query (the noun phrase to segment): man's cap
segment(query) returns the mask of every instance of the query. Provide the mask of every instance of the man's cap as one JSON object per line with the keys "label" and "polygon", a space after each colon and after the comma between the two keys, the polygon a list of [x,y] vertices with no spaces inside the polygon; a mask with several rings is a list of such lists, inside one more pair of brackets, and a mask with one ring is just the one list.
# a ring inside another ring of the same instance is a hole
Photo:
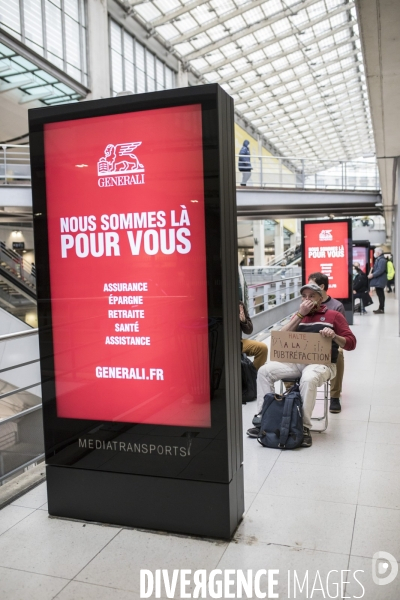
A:
{"label": "man's cap", "polygon": [[300,295],[305,289],[309,289],[321,295],[322,298],[323,294],[323,293],[321,289],[317,284],[313,283],[309,283],[301,287],[300,291]]}

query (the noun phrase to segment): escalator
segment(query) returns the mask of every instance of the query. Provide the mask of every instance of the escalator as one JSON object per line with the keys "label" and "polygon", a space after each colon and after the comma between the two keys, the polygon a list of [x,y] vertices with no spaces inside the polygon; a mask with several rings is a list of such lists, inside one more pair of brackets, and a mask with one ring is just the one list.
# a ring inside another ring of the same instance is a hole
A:
{"label": "escalator", "polygon": [[33,327],[37,326],[36,278],[34,267],[28,263],[17,253],[6,246],[4,242],[0,242],[0,307]]}

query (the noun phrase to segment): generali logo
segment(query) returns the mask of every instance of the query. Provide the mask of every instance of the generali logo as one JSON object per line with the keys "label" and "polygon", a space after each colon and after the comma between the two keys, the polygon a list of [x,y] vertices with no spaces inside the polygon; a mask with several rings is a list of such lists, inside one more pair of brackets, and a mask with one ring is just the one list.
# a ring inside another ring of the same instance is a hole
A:
{"label": "generali logo", "polygon": [[321,231],[319,235],[319,241],[332,241],[333,239],[332,232],[331,234],[332,230],[325,230],[327,229]]}
{"label": "generali logo", "polygon": [[145,184],[144,176],[145,170],[144,166],[133,151],[140,146],[143,142],[130,142],[119,144],[108,144],[104,151],[104,155],[99,160],[97,164],[98,172],[98,185],[101,187],[106,187],[132,185]]}

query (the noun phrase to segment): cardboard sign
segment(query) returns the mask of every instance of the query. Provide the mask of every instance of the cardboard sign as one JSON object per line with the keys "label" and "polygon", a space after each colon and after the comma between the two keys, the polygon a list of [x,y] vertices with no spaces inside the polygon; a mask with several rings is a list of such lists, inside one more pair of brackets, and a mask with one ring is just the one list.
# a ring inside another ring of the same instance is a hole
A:
{"label": "cardboard sign", "polygon": [[272,331],[271,336],[271,361],[289,363],[312,364],[331,364],[331,339],[324,337],[318,333],[310,333],[282,331]]}

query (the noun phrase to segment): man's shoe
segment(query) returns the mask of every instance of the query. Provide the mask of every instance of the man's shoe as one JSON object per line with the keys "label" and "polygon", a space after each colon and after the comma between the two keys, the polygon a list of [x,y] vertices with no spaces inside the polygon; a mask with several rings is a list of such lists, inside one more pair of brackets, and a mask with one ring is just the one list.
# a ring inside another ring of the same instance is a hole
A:
{"label": "man's shoe", "polygon": [[259,428],[261,425],[261,412],[260,414],[256,414],[253,418],[252,423],[254,426]]}
{"label": "man's shoe", "polygon": [[247,435],[252,438],[258,438],[260,434],[260,427],[254,427],[247,430]]}
{"label": "man's shoe", "polygon": [[376,310],[374,310],[373,313],[376,314],[384,314],[384,311],[380,309]]}
{"label": "man's shoe", "polygon": [[301,445],[303,447],[311,447],[312,445],[312,438],[311,436],[310,429],[303,427],[303,441]]}
{"label": "man's shoe", "polygon": [[331,398],[330,400],[330,404],[329,411],[332,413],[340,413],[341,411],[341,406],[339,398]]}

